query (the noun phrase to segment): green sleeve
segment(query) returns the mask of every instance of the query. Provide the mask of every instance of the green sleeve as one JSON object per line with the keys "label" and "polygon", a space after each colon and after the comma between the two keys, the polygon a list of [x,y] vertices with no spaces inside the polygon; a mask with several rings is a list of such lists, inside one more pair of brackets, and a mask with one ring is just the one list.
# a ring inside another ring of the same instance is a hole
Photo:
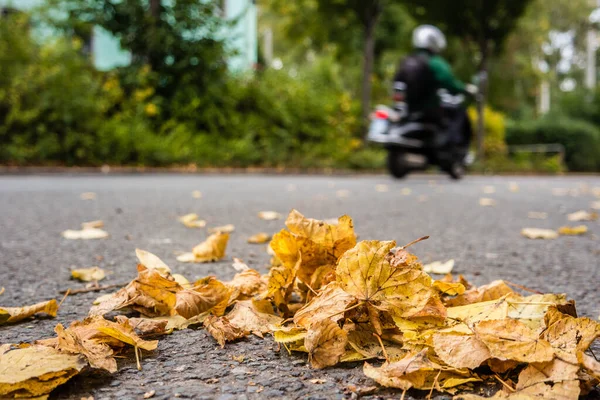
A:
{"label": "green sleeve", "polygon": [[434,56],[430,58],[430,67],[434,74],[436,80],[440,86],[440,87],[448,90],[453,94],[461,93],[465,91],[465,85],[459,80],[455,77],[450,66],[442,57],[438,56]]}

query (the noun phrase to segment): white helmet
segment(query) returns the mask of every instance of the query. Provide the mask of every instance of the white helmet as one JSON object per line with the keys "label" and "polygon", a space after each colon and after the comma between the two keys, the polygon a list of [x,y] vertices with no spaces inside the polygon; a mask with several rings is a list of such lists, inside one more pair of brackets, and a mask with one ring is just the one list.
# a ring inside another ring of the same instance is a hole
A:
{"label": "white helmet", "polygon": [[439,53],[445,49],[447,44],[445,36],[437,27],[430,25],[420,25],[413,32],[413,47],[421,49],[426,49],[434,53]]}

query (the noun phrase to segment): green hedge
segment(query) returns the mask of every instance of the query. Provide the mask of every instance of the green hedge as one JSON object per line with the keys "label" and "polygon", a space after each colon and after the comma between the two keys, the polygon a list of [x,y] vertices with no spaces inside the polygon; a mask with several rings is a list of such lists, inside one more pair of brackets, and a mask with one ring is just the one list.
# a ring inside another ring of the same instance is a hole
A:
{"label": "green hedge", "polygon": [[562,116],[553,116],[531,121],[514,122],[508,123],[506,137],[508,145],[539,144],[560,143],[566,148],[565,162],[570,171],[600,171],[600,131],[595,125],[581,120],[577,120]]}
{"label": "green hedge", "polygon": [[132,72],[131,68],[104,73],[96,71],[80,51],[81,42],[62,37],[42,43],[35,42],[29,33],[27,16],[0,19],[0,163],[15,165],[98,165],[104,164],[162,166],[190,164],[219,167],[242,167],[253,166],[286,167],[377,168],[385,165],[385,150],[365,147],[361,137],[359,103],[342,81],[343,73],[332,58],[323,57],[297,71],[269,70],[246,76],[229,75],[201,91],[182,86],[169,98],[159,96],[153,71],[145,65]]}

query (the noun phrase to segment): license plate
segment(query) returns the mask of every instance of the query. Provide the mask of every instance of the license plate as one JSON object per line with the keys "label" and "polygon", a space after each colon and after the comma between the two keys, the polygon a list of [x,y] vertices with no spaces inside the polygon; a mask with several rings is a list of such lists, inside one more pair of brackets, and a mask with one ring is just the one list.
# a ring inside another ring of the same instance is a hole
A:
{"label": "license plate", "polygon": [[422,155],[418,154],[409,153],[405,154],[405,161],[410,164],[417,165],[422,165],[426,163],[426,157]]}
{"label": "license plate", "polygon": [[378,135],[379,134],[385,134],[387,130],[389,122],[385,119],[376,119],[371,122],[369,130],[369,133]]}

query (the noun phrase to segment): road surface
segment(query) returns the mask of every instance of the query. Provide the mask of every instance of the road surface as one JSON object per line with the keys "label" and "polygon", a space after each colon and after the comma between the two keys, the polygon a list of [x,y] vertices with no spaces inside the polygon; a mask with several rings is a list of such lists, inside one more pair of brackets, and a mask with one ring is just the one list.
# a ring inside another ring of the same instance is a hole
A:
{"label": "road surface", "polygon": [[[81,288],[85,284],[69,281],[70,268],[97,265],[112,272],[102,284],[124,283],[135,277],[135,247],[153,252],[190,280],[211,274],[223,279],[232,278],[231,257],[240,257],[252,267],[266,273],[268,261],[265,245],[246,245],[246,237],[261,231],[274,233],[283,227],[283,221],[264,221],[257,218],[258,211],[271,210],[286,214],[292,207],[313,218],[332,218],[346,213],[353,217],[359,239],[395,239],[400,245],[427,234],[432,238],[412,248],[425,261],[456,259],[455,270],[477,285],[501,278],[545,292],[564,292],[577,301],[579,314],[597,318],[600,313],[600,293],[598,285],[600,262],[599,222],[584,222],[590,232],[582,237],[561,237],[556,240],[530,240],[519,236],[523,227],[557,228],[568,223],[566,214],[589,208],[600,185],[600,177],[469,177],[458,183],[443,176],[419,175],[397,182],[386,176],[342,176],[142,175],[124,176],[102,175],[49,175],[45,176],[0,176],[0,287],[6,287],[0,298],[0,306],[19,306],[53,298],[60,299],[59,290]],[[277,351],[272,339],[250,338],[220,349],[203,329],[189,329],[161,338],[158,350],[143,359],[143,371],[138,372],[132,359],[119,359],[120,371],[112,376],[97,373],[81,375],[54,392],[53,398],[140,399],[145,392],[155,391],[154,399],[181,398],[211,399],[296,398],[328,399],[349,398],[348,386],[367,387],[375,384],[363,375],[360,363],[317,371],[310,369],[303,354],[289,356],[285,351]],[[191,211],[199,214],[211,226],[233,223],[236,227],[227,249],[228,260],[211,264],[183,264],[176,262],[177,253],[189,250],[206,237],[206,230],[185,228],[176,218]],[[53,336],[54,325],[83,318],[99,292],[67,297],[56,319],[34,319],[16,325],[0,327],[0,343],[15,343]],[[62,230],[77,229],[82,222],[103,219],[109,239],[84,241],[62,239]],[[530,211],[547,213],[547,219],[527,219]],[[481,197],[495,199],[495,207],[479,206]],[[96,200],[80,200],[81,192],[96,192]],[[390,397],[398,392],[380,391],[372,396]],[[202,192],[202,199],[192,198],[194,189]],[[241,363],[232,358],[244,355]]]}

